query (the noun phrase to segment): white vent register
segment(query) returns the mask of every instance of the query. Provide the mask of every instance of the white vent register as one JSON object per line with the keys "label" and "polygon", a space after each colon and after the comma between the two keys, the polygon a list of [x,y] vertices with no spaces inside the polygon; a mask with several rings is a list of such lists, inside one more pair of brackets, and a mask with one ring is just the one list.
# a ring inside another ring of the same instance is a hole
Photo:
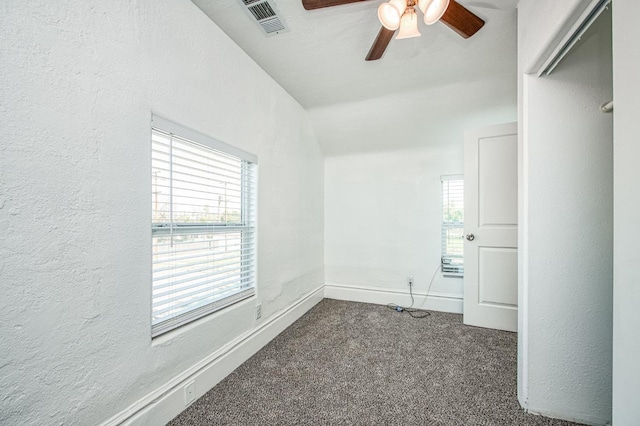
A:
{"label": "white vent register", "polygon": [[267,36],[272,36],[280,33],[289,31],[283,18],[273,0],[239,0],[253,21],[257,23]]}

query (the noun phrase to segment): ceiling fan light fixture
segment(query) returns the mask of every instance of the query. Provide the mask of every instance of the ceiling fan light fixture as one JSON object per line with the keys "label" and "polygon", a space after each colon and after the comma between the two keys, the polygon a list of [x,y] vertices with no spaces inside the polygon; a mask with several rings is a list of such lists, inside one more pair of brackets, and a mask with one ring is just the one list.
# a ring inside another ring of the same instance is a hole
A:
{"label": "ceiling fan light fixture", "polygon": [[424,16],[424,23],[427,25],[431,25],[438,21],[443,16],[449,5],[450,0],[423,0],[422,4],[424,5],[425,9],[423,10]]}
{"label": "ceiling fan light fixture", "polygon": [[400,29],[396,39],[402,39],[415,37],[419,37],[421,34],[418,30],[418,23],[417,14],[414,7],[408,7],[402,16],[400,25]]}
{"label": "ceiling fan light fixture", "polygon": [[401,21],[401,17],[405,11],[406,5],[406,0],[391,0],[387,3],[384,3],[379,6],[378,11],[378,17],[382,25],[386,28],[394,31],[400,27]]}
{"label": "ceiling fan light fixture", "polygon": [[425,11],[433,1],[434,0],[418,0],[418,8],[424,15]]}

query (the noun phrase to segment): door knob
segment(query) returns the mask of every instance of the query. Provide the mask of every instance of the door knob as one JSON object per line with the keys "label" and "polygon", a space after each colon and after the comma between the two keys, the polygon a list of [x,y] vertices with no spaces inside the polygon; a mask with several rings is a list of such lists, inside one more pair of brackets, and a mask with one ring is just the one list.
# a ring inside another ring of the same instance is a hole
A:
{"label": "door knob", "polygon": [[471,233],[466,235],[466,239],[469,241],[473,241],[475,238],[474,234]]}

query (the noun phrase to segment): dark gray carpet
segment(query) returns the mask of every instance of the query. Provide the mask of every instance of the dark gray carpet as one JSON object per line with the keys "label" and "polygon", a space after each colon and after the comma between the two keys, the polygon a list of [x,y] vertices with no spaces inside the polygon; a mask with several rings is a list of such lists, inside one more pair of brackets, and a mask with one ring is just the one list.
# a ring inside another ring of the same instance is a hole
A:
{"label": "dark gray carpet", "polygon": [[426,425],[570,425],[575,424],[523,413],[517,401],[516,394],[516,334],[507,332],[464,326],[461,315],[434,312],[424,319],[415,319],[382,306],[325,299],[172,421],[169,425],[383,425],[387,424]]}

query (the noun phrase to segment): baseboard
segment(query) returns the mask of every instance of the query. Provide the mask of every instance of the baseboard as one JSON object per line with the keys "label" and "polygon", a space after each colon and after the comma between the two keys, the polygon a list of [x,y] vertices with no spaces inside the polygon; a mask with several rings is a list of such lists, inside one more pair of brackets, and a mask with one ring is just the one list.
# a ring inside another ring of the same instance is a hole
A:
{"label": "baseboard", "polygon": [[132,425],[158,425],[167,423],[185,409],[184,388],[190,381],[195,383],[195,399],[203,395],[309,310],[323,299],[323,286],[306,295],[293,305],[266,321],[258,327],[240,336],[161,387],[101,424],[101,426]]}
{"label": "baseboard", "polygon": [[[408,306],[411,302],[408,292],[393,291],[331,283],[328,283],[308,294],[293,305],[266,321],[258,327],[240,336],[167,383],[101,424],[101,426],[131,425],[133,426],[166,424],[185,409],[184,388],[190,381],[195,383],[195,399],[203,395],[324,298],[379,304],[395,303]],[[432,294],[425,298],[425,294],[414,294],[415,306],[437,311],[462,313],[462,300],[454,295]]]}
{"label": "baseboard", "polygon": [[[411,298],[408,291],[386,290],[374,288],[334,283],[325,283],[324,292],[324,297],[332,299],[385,305],[389,303],[393,303],[404,306],[409,306],[411,303]],[[437,311],[463,314],[463,300],[460,296],[440,293],[429,293],[429,295],[422,293],[414,293],[414,307]]]}
{"label": "baseboard", "polygon": [[529,414],[536,415],[544,417],[572,422],[585,425],[596,426],[606,426],[611,424],[611,420],[605,420],[597,418],[589,417],[585,417],[584,415],[558,414],[554,412],[545,410],[535,410],[525,409],[524,411]]}

